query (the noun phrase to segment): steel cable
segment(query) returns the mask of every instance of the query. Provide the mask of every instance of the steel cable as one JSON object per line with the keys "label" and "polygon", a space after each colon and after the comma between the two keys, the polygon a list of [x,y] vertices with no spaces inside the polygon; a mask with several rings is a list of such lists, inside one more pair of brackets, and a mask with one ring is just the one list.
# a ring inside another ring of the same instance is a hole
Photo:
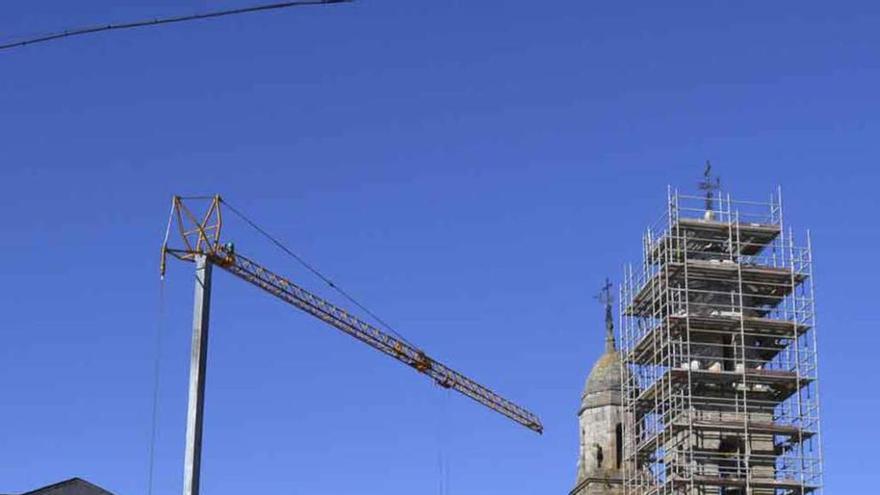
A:
{"label": "steel cable", "polygon": [[8,43],[0,44],[0,50],[9,49],[71,37],[108,31],[130,29],[214,18],[302,6],[347,3],[353,2],[355,0],[298,0],[267,4],[263,4],[240,8],[223,10],[187,15],[148,19],[115,24],[111,24],[70,29],[46,35],[38,36]]}
{"label": "steel cable", "polygon": [[220,201],[231,211],[243,221],[262,235],[277,247],[294,259],[309,271],[320,279],[350,302],[366,313],[387,330],[398,338],[413,348],[421,350],[419,347],[413,344],[406,339],[389,324],[375,313],[362,304],[317,269],[287,247],[277,239],[223,199]]}
{"label": "steel cable", "polygon": [[155,347],[155,351],[153,371],[153,388],[152,401],[151,428],[149,446],[149,455],[147,489],[147,494],[152,495],[154,482],[155,454],[158,430],[159,403],[160,383],[162,338],[165,315],[165,283],[164,279],[160,279],[159,293],[158,322],[156,326]]}

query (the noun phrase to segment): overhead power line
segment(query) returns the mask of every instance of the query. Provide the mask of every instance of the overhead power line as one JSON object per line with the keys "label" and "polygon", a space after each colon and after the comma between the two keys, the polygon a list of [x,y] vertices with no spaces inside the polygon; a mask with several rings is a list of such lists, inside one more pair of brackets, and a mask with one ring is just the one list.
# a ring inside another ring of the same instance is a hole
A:
{"label": "overhead power line", "polygon": [[303,6],[350,3],[355,0],[300,0],[257,5],[233,9],[219,10],[197,14],[147,19],[122,23],[76,28],[45,35],[29,38],[0,45],[0,50],[9,49],[71,37],[97,33],[101,32],[154,26],[250,13],[255,12],[274,10]]}

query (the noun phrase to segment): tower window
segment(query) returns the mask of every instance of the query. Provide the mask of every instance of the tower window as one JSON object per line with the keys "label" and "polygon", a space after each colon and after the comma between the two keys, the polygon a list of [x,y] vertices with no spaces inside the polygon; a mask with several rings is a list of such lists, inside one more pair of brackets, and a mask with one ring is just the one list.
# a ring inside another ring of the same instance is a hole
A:
{"label": "tower window", "polygon": [[616,465],[617,469],[620,469],[622,465],[622,446],[623,440],[622,427],[622,423],[617,423],[616,428]]}

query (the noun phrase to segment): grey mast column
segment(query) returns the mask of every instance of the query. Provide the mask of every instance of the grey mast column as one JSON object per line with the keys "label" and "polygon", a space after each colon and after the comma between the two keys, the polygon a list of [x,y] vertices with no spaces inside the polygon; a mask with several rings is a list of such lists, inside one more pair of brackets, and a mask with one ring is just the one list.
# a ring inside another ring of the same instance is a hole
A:
{"label": "grey mast column", "polygon": [[187,420],[183,495],[199,495],[200,471],[204,404],[208,339],[212,263],[205,255],[195,255],[196,275],[191,360]]}

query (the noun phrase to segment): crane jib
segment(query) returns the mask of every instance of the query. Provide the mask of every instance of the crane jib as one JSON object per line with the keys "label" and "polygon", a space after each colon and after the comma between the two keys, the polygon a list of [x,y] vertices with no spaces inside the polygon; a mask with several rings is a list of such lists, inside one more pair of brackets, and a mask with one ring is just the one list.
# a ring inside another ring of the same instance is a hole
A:
{"label": "crane jib", "polygon": [[237,253],[233,255],[219,250],[209,256],[212,262],[226,271],[262,289],[292,305],[430,377],[440,386],[453,389],[479,403],[538,433],[543,433],[543,427],[538,417],[476,382],[436,361],[420,350],[384,332],[352,315],[343,309],[309,292],[287,279],[272,272],[261,265]]}

